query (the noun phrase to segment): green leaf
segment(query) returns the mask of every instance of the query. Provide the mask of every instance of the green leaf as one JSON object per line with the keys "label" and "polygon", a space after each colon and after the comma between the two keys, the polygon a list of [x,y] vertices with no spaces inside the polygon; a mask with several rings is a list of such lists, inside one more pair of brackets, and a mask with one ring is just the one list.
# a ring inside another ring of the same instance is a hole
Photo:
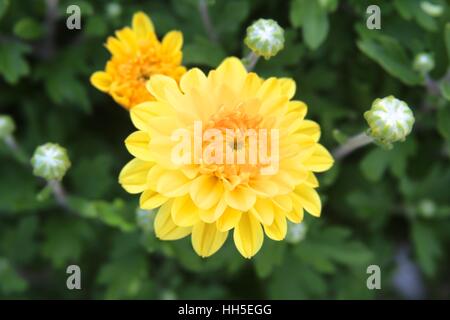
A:
{"label": "green leaf", "polygon": [[450,106],[447,105],[442,108],[439,109],[437,113],[437,128],[439,132],[445,139],[450,140]]}
{"label": "green leaf", "polygon": [[2,236],[0,246],[3,255],[7,256],[11,260],[18,263],[25,263],[31,261],[37,252],[38,246],[37,248],[38,243],[36,238],[38,227],[38,220],[36,216],[30,216],[21,218],[16,226],[9,226],[8,230],[1,235]]}
{"label": "green leaf", "polygon": [[15,35],[25,40],[31,40],[39,38],[43,35],[44,31],[41,23],[40,23],[34,19],[29,17],[28,17],[20,19],[14,26],[13,30]]}
{"label": "green leaf", "polygon": [[99,200],[95,201],[91,201],[80,197],[70,196],[68,200],[71,210],[87,218],[96,218],[111,226],[116,227],[123,231],[128,232],[133,230],[136,228],[135,219],[135,213],[131,206],[126,204],[122,199],[116,199],[111,202],[103,201]]}
{"label": "green leaf", "polygon": [[103,263],[97,277],[97,283],[105,287],[106,291],[103,298],[112,299],[137,298],[141,292],[147,289],[151,283],[148,276],[149,266],[144,251],[140,248],[139,235],[136,233],[131,233],[127,234],[119,234],[114,238],[113,247],[110,251],[110,259],[107,263]]}
{"label": "green leaf", "polygon": [[8,42],[4,41],[0,43],[0,73],[7,82],[11,84],[16,84],[19,79],[29,74],[30,69],[24,55],[30,52],[30,47],[23,43],[15,41]]}
{"label": "green leaf", "polygon": [[121,259],[115,259],[107,263],[102,265],[98,275],[97,282],[102,285],[105,286],[106,290],[104,298],[108,299],[112,299],[135,298],[139,293],[150,281],[147,275],[148,266],[144,255],[140,254],[130,254]]}
{"label": "green leaf", "polygon": [[362,172],[367,179],[371,181],[379,181],[383,175],[388,165],[389,161],[389,153],[386,151],[379,148],[374,148],[366,155],[360,163],[360,168]]}
{"label": "green leaf", "polygon": [[282,243],[275,241],[271,241],[269,240],[264,242],[264,244],[262,248],[254,258],[254,263],[257,273],[260,278],[265,278],[271,274],[274,268],[282,263],[284,256],[286,246]]}
{"label": "green leaf", "polygon": [[446,80],[448,81],[442,81],[439,86],[441,91],[442,96],[449,101],[450,101],[450,81]]}
{"label": "green leaf", "polygon": [[371,251],[364,245],[361,242],[352,240],[350,230],[342,227],[331,226],[333,227],[318,228],[307,237],[304,242],[300,243],[295,249],[295,254],[302,262],[312,266],[316,270],[323,273],[333,273],[336,269],[336,264],[344,265],[350,267],[356,267],[366,264],[372,257]]}
{"label": "green leaf", "polygon": [[301,27],[303,23],[303,13],[304,11],[302,7],[304,0],[292,0],[290,6],[289,16],[292,26],[296,27],[297,28]]}
{"label": "green leaf", "polygon": [[47,221],[43,228],[45,235],[45,239],[42,245],[42,255],[51,260],[52,264],[58,269],[67,265],[71,262],[76,263],[79,259],[83,250],[83,244],[93,238],[93,231],[87,223],[81,220],[70,221],[67,217],[66,219],[54,219]]}
{"label": "green leaf", "polygon": [[94,157],[85,157],[76,162],[74,167],[70,172],[70,177],[73,182],[78,195],[88,198],[94,199],[106,196],[111,187],[113,186],[117,179],[111,171],[112,163],[112,158],[107,155],[101,154]]}
{"label": "green leaf", "polygon": [[407,85],[416,85],[422,82],[420,75],[412,70],[411,62],[402,46],[393,38],[386,36],[379,36],[375,39],[366,38],[357,42],[358,48],[369,57],[376,62],[386,71],[393,76],[399,79]]}
{"label": "green leaf", "polygon": [[0,20],[3,17],[9,6],[9,0],[0,0]]}
{"label": "green leaf", "polygon": [[445,25],[445,33],[444,31],[445,42],[447,53],[448,59],[450,63],[450,22]]}
{"label": "green leaf", "polygon": [[6,258],[0,257],[0,292],[6,295],[20,293],[26,290],[28,286],[27,282],[21,277]]}
{"label": "green leaf", "polygon": [[90,102],[88,98],[86,89],[84,85],[71,73],[65,70],[61,70],[60,72],[57,71],[49,74],[46,80],[45,85],[46,90],[49,96],[55,104],[62,105],[70,104],[78,107],[82,110],[87,112],[90,111]]}
{"label": "green leaf", "polygon": [[102,37],[106,35],[108,31],[108,26],[106,21],[103,16],[90,16],[88,20],[85,29],[86,36],[87,35],[91,37]]}
{"label": "green leaf", "polygon": [[285,263],[274,273],[272,279],[268,282],[269,296],[270,299],[308,299],[324,296],[327,291],[327,283],[322,275],[296,257],[290,257],[286,257],[290,263]]}
{"label": "green leaf", "polygon": [[412,239],[414,244],[416,256],[419,264],[425,274],[429,276],[433,276],[436,272],[437,262],[438,258],[441,256],[442,252],[441,244],[439,242],[433,229],[428,225],[422,222],[418,221],[414,221],[412,224]]}
{"label": "green leaf", "polygon": [[394,4],[397,10],[404,19],[409,20],[414,19],[417,23],[419,25],[426,30],[431,32],[436,31],[438,27],[437,23],[433,17],[429,15],[422,9],[421,4],[422,0],[395,0]]}
{"label": "green leaf", "polygon": [[212,67],[216,67],[225,58],[226,54],[224,50],[218,45],[214,44],[205,38],[197,37],[194,42],[186,45],[183,50],[183,60],[184,64],[189,65],[204,65]]}
{"label": "green leaf", "polygon": [[309,48],[314,50],[318,48],[325,40],[327,36],[329,29],[329,24],[328,17],[327,13],[325,9],[321,7],[317,1],[307,1],[303,0],[302,5],[303,11],[303,34],[306,44]]}

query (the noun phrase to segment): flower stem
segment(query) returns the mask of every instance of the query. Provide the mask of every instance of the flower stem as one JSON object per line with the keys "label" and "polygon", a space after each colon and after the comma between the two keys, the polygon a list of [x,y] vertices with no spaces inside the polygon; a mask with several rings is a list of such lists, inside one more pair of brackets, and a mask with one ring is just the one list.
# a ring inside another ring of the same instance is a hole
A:
{"label": "flower stem", "polygon": [[56,201],[60,206],[68,211],[72,211],[71,210],[68,203],[67,196],[66,192],[60,181],[55,180],[51,180],[47,182],[50,188],[51,188]]}
{"label": "flower stem", "polygon": [[201,17],[203,25],[211,42],[218,44],[219,40],[218,36],[212,24],[208,9],[208,6],[206,0],[199,0],[198,3],[198,7]]}
{"label": "flower stem", "polygon": [[360,148],[373,142],[374,141],[372,137],[369,136],[364,132],[361,133],[356,135],[350,138],[342,145],[335,149],[332,153],[333,153],[333,157],[337,160],[339,160],[343,158],[354,151],[355,150]]}
{"label": "flower stem", "polygon": [[260,57],[260,56],[255,53],[252,50],[243,60],[244,64],[246,68],[249,72],[253,70],[257,63]]}
{"label": "flower stem", "polygon": [[18,144],[14,137],[11,135],[4,139],[5,144],[9,147],[13,154],[16,159],[21,163],[25,165],[29,164],[28,162],[28,158],[24,151],[23,150]]}

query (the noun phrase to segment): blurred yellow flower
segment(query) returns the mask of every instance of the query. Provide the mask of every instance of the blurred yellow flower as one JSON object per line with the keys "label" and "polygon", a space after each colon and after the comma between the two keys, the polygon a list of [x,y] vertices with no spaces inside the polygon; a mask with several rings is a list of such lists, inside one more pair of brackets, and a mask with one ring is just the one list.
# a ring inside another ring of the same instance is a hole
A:
{"label": "blurred yellow flower", "polygon": [[187,69],[181,65],[182,57],[181,49],[183,41],[182,33],[178,31],[172,31],[166,34],[160,43],[157,37],[152,22],[146,14],[139,12],[133,15],[132,26],[116,31],[116,37],[108,37],[106,47],[112,55],[111,59],[107,62],[105,71],[97,71],[91,77],[91,83],[98,89],[111,95],[115,101],[127,109],[131,108],[137,104],[154,99],[145,87],[145,83],[155,74],[162,74],[170,77],[178,81]]}
{"label": "blurred yellow flower", "polygon": [[[154,224],[157,237],[164,240],[175,240],[190,235],[195,252],[202,257],[210,256],[220,249],[231,230],[235,245],[242,256],[249,258],[255,255],[263,245],[264,233],[273,240],[284,240],[287,230],[287,219],[295,223],[302,222],[304,210],[317,217],[321,214],[321,202],[317,192],[318,182],[314,174],[329,169],[334,162],[330,154],[319,142],[320,130],[318,123],[305,119],[307,108],[303,102],[292,100],[296,89],[295,81],[288,79],[271,78],[264,80],[254,73],[248,73],[238,58],[228,58],[215,70],[210,71],[207,76],[195,67],[182,76],[179,85],[170,77],[160,75],[154,76],[147,82],[147,87],[156,100],[139,104],[131,110],[131,120],[138,129],[124,141],[128,150],[134,157],[121,171],[119,181],[126,191],[136,194],[141,192],[140,207],[144,209],[158,209]],[[224,148],[227,153],[227,159],[217,157]],[[183,137],[188,147],[179,144]],[[252,146],[259,152],[251,154]],[[233,156],[228,159],[228,152]],[[244,157],[239,161],[239,155]]]}

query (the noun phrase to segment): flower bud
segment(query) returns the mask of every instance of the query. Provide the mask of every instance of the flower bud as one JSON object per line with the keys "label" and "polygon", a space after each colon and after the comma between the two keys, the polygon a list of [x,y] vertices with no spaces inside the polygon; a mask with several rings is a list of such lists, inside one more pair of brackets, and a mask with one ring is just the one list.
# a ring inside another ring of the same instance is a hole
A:
{"label": "flower bud", "polygon": [[424,217],[429,218],[434,216],[437,210],[436,204],[431,200],[429,199],[424,199],[420,201],[418,205],[418,212]]}
{"label": "flower bud", "polygon": [[413,65],[414,70],[415,70],[422,74],[425,74],[431,71],[434,67],[435,63],[434,64],[434,59],[432,55],[427,53],[420,53],[418,54],[417,54],[414,60]]}
{"label": "flower bud", "polygon": [[430,2],[426,1],[422,1],[420,4],[421,9],[427,14],[430,16],[434,17],[438,17],[442,15],[444,11],[444,7],[442,5],[438,4],[434,4]]}
{"label": "flower bud", "polygon": [[120,4],[118,3],[113,2],[107,4],[106,9],[107,15],[114,18],[120,16],[122,12],[122,8]]}
{"label": "flower bud", "polygon": [[15,130],[15,125],[14,121],[10,116],[6,115],[0,115],[0,139],[2,140],[7,138],[12,135]]}
{"label": "flower bud", "polygon": [[406,137],[411,131],[415,120],[412,112],[406,103],[392,96],[374,100],[370,110],[364,113],[364,116],[370,128],[367,133],[369,135],[377,142],[383,146],[391,148],[393,143],[397,141],[404,141]]}
{"label": "flower bud", "polygon": [[283,49],[284,45],[284,30],[279,26],[277,22],[271,19],[259,19],[247,28],[247,33],[246,37],[244,41],[247,46],[256,54],[262,56],[266,59],[276,55],[279,51]]}
{"label": "flower bud", "polygon": [[296,244],[300,242],[305,238],[307,231],[307,227],[304,222],[295,224],[290,222],[289,221],[288,229],[286,237],[286,241],[293,244]]}
{"label": "flower bud", "polygon": [[62,147],[57,144],[51,143],[46,143],[46,144],[39,146],[35,151],[31,160],[33,168],[33,174],[40,177],[44,178],[47,180],[61,180],[71,165],[70,161],[68,157],[66,149]]}

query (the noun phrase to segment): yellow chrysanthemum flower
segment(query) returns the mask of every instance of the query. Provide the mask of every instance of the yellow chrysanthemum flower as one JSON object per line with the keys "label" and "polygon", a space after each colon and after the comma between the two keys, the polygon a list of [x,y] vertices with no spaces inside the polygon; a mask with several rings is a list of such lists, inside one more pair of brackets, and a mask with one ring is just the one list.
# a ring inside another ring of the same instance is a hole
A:
{"label": "yellow chrysanthemum flower", "polygon": [[[248,73],[238,58],[227,58],[217,69],[210,72],[207,76],[197,68],[192,69],[182,76],[179,84],[169,77],[160,75],[153,76],[146,85],[156,100],[138,105],[131,110],[131,120],[138,130],[130,135],[125,142],[127,149],[135,158],[122,169],[119,178],[120,184],[130,193],[141,193],[140,206],[144,209],[154,209],[159,207],[154,224],[157,237],[164,240],[176,240],[191,234],[193,248],[201,257],[213,255],[223,244],[232,230],[235,246],[246,259],[254,256],[262,246],[264,233],[273,240],[283,240],[287,231],[287,219],[295,223],[301,223],[304,210],[317,217],[321,214],[321,202],[317,192],[318,182],[314,174],[329,169],[333,163],[332,155],[318,142],[320,135],[319,124],[305,119],[307,108],[302,101],[291,101],[296,89],[294,80],[271,78],[263,80],[254,73]],[[257,159],[250,159],[251,139],[242,139],[242,135],[228,137],[228,131],[242,133],[269,132],[278,139],[268,141],[258,134],[260,150],[269,148],[268,157],[278,155],[273,162],[268,162],[259,153]],[[222,146],[233,155],[245,154],[245,162],[222,160],[214,158]],[[194,150],[179,145],[182,136]],[[221,135],[226,133],[225,140],[220,140]]]}
{"label": "yellow chrysanthemum flower", "polygon": [[181,66],[182,56],[181,48],[183,41],[182,33],[178,31],[172,31],[166,34],[161,42],[157,39],[152,22],[146,14],[139,12],[133,15],[132,26],[116,31],[116,37],[108,37],[106,47],[112,55],[111,59],[107,62],[105,71],[95,72],[91,77],[91,83],[98,89],[111,95],[115,101],[127,109],[131,108],[137,104],[154,99],[145,87],[145,83],[155,74],[162,74],[170,77],[178,81],[185,72],[185,67]]}

